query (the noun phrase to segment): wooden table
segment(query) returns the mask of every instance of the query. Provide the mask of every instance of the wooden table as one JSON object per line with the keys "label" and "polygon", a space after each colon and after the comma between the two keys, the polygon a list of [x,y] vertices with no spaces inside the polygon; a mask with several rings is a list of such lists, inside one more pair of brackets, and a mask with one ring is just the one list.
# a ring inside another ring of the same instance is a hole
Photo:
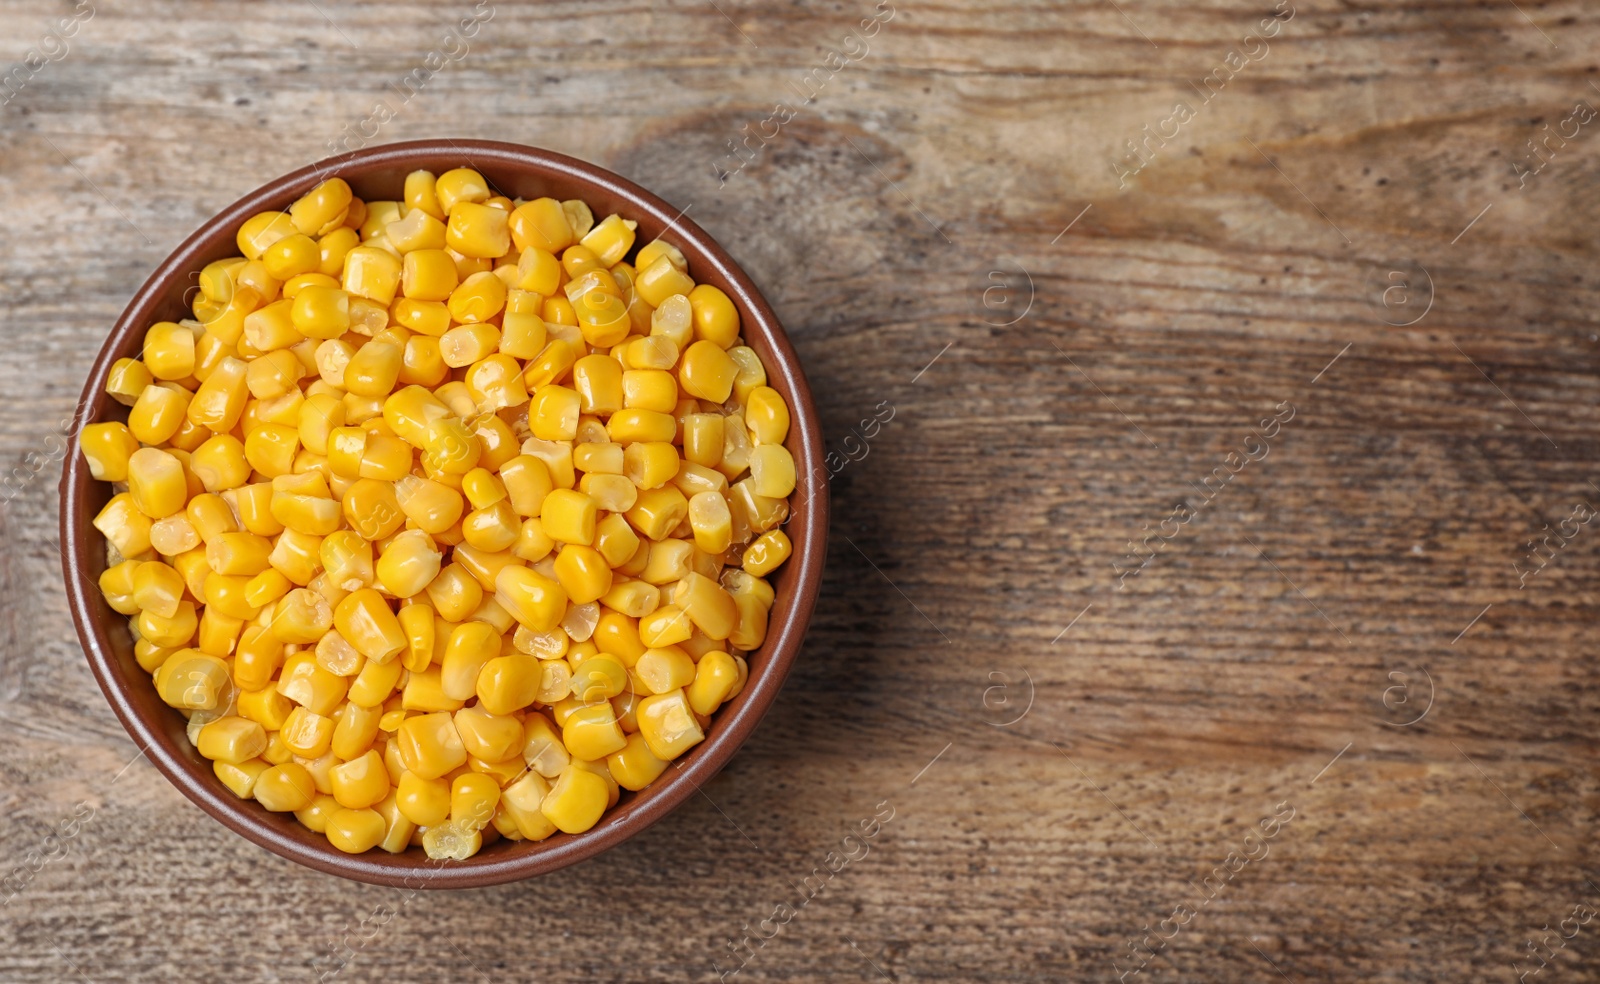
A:
{"label": "wooden table", "polygon": [[[853,3],[795,6],[764,0],[669,4],[178,3],[84,0],[60,51],[67,1],[5,0],[12,97],[2,113],[0,458],[14,477],[1,516],[0,845],[18,865],[64,820],[75,832],[0,912],[0,980],[313,980],[313,960],[349,942],[342,980],[716,980],[880,980],[1600,980],[1600,872],[1591,845],[1597,809],[1593,622],[1600,599],[1600,503],[1595,246],[1600,145],[1600,11],[1577,0],[1223,3]],[[418,897],[317,875],[257,849],[202,815],[140,759],[90,678],[66,615],[54,535],[60,433],[100,339],[145,274],[205,217],[250,189],[337,146],[429,136],[499,138],[546,146],[606,165],[660,193],[726,244],[770,295],[803,356],[837,460],[828,576],[805,652],[776,710],[707,795],[606,857],[533,883]],[[813,873],[854,854],[788,922],[762,925]],[[843,839],[863,820],[893,810],[869,842]],[[470,39],[448,31],[475,12],[493,14]],[[401,98],[432,50],[443,67]],[[725,941],[772,933],[734,958]],[[394,118],[360,136],[380,100]]]}

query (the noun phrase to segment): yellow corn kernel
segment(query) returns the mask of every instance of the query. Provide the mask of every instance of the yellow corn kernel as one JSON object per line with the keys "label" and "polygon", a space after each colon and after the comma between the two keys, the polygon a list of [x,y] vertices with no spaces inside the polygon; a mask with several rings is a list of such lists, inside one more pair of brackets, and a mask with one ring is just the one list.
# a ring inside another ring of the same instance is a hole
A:
{"label": "yellow corn kernel", "polygon": [[582,245],[592,251],[603,266],[610,267],[620,262],[632,247],[635,240],[637,224],[634,220],[625,220],[613,213],[593,227],[581,240]]}
{"label": "yellow corn kernel", "polygon": [[704,734],[682,690],[646,697],[639,702],[637,713],[640,733],[652,754],[665,761],[672,761],[703,739]]}
{"label": "yellow corn kernel", "polygon": [[202,756],[212,760],[237,765],[256,758],[266,749],[267,741],[266,732],[258,722],[235,716],[224,716],[203,726],[199,731],[198,750]]}
{"label": "yellow corn kernel", "polygon": [[578,323],[575,310],[570,302],[565,297],[555,296],[544,299],[539,315],[546,324],[547,330],[552,338],[557,337],[574,342],[581,339],[581,333],[577,332]]}
{"label": "yellow corn kernel", "polygon": [[351,394],[372,397],[386,397],[394,389],[403,361],[403,347],[388,342],[374,339],[365,343],[351,356],[343,376],[345,387]]}
{"label": "yellow corn kernel", "polygon": [[501,568],[495,576],[495,600],[510,613],[522,625],[535,632],[546,632],[554,628],[565,613],[568,600],[565,591],[559,583],[524,567],[508,565]]}
{"label": "yellow corn kernel", "polygon": [[157,322],[146,331],[141,356],[145,366],[155,380],[179,381],[192,376],[195,364],[195,333],[188,328],[173,322]]}
{"label": "yellow corn kernel", "polygon": [[187,412],[193,401],[187,391],[175,383],[150,385],[143,390],[130,411],[128,425],[131,434],[144,444],[164,444],[177,433],[186,419]]}
{"label": "yellow corn kernel", "polygon": [[441,711],[408,718],[396,732],[395,740],[398,744],[400,755],[407,769],[423,779],[438,779],[466,762],[467,754],[450,714]]}
{"label": "yellow corn kernel", "polygon": [[492,553],[508,550],[516,543],[520,536],[521,522],[509,502],[502,499],[491,506],[471,512],[462,520],[462,532],[466,542],[476,549]]}
{"label": "yellow corn kernel", "polygon": [[154,378],[142,361],[128,358],[116,360],[109,372],[105,391],[118,402],[129,407],[133,406],[142,392],[152,384]]}
{"label": "yellow corn kernel", "polygon": [[513,210],[508,219],[509,232],[518,250],[525,252],[531,249],[539,249],[553,254],[562,252],[575,241],[573,231],[559,202],[551,198],[540,198],[525,203]]}
{"label": "yellow corn kernel", "polygon": [[[523,250],[518,259],[515,284],[517,290],[546,297],[553,297],[560,288],[564,275],[560,262],[553,253],[536,247],[530,247]],[[538,314],[537,310],[531,313]]]}
{"label": "yellow corn kernel", "polygon": [[298,276],[316,271],[320,265],[320,251],[316,240],[308,235],[298,233],[279,239],[265,250],[260,259],[268,274],[278,281],[287,281]]}
{"label": "yellow corn kernel", "polygon": [[[576,279],[591,271],[605,268],[594,252],[577,242],[560,253],[563,268],[570,279]],[[574,230],[580,238],[587,233],[587,228],[580,232],[575,224]]]}
{"label": "yellow corn kernel", "polygon": [[353,591],[372,585],[375,578],[371,543],[354,531],[340,530],[325,537],[320,544],[319,555],[328,579],[332,584],[346,591]]}
{"label": "yellow corn kernel", "polygon": [[549,786],[544,777],[536,773],[529,773],[520,777],[505,788],[501,795],[501,808],[513,821],[520,836],[531,841],[542,840],[556,832],[557,827],[540,811],[540,805],[549,792]]}
{"label": "yellow corn kernel", "polygon": [[135,574],[141,562],[132,560],[128,560],[106,568],[101,574],[98,580],[98,585],[108,603],[115,610],[124,615],[136,615],[141,607],[135,599]]}
{"label": "yellow corn kernel", "polygon": [[196,646],[203,652],[221,658],[225,658],[232,654],[244,625],[244,620],[224,613],[217,606],[207,606],[200,615]]}
{"label": "yellow corn kernel", "polygon": [[577,834],[588,830],[596,824],[609,803],[609,789],[604,779],[591,771],[569,766],[562,774],[540,804],[541,813],[558,829],[569,834]]}
{"label": "yellow corn kernel", "polygon": [[222,783],[240,799],[248,799],[252,798],[256,782],[269,766],[267,762],[258,758],[235,764],[220,760],[213,762],[213,772]]}
{"label": "yellow corn kernel", "polygon": [[791,420],[788,408],[780,394],[769,386],[759,386],[752,390],[745,402],[745,420],[758,445],[781,445],[786,438]]}
{"label": "yellow corn kernel", "polygon": [[187,419],[216,433],[224,433],[232,430],[242,415],[249,392],[246,383],[247,364],[239,359],[225,357],[219,361],[188,403],[186,413]]}
{"label": "yellow corn kernel", "polygon": [[219,532],[211,537],[206,546],[207,565],[217,574],[234,576],[238,575],[253,576],[268,569],[272,543],[266,538],[250,532]]}
{"label": "yellow corn kernel", "polygon": [[[600,511],[619,512],[632,508],[637,498],[637,486],[623,475],[603,474],[585,474],[579,482],[577,491],[592,498]],[[620,563],[626,560],[626,556],[616,562]],[[630,548],[628,556],[633,552]]]}
{"label": "yellow corn kernel", "polygon": [[336,177],[323,182],[300,198],[291,206],[288,214],[293,225],[300,233],[308,235],[318,234],[331,224],[336,225],[344,220],[353,201],[353,194],[347,182]]}
{"label": "yellow corn kernel", "polygon": [[682,461],[671,483],[687,496],[691,497],[707,492],[725,494],[729,488],[726,476],[719,471],[687,461]]}
{"label": "yellow corn kernel", "polygon": [[692,496],[689,501],[688,519],[693,530],[696,547],[706,553],[719,555],[728,549],[732,537],[731,514],[725,498],[719,491],[705,491]]}
{"label": "yellow corn kernel", "polygon": [[377,846],[383,841],[386,830],[385,821],[380,813],[370,808],[355,809],[343,808],[328,817],[325,834],[330,844],[342,852],[350,854],[360,854]]}
{"label": "yellow corn kernel", "polygon": [[551,539],[561,543],[586,545],[594,541],[597,519],[597,508],[593,499],[583,493],[569,489],[555,489],[544,497],[540,518],[544,531]]}
{"label": "yellow corn kernel", "polygon": [[332,795],[339,804],[348,809],[362,809],[376,805],[389,794],[391,787],[390,778],[381,756],[375,751],[369,749],[357,757],[331,768]]}
{"label": "yellow corn kernel", "polygon": [[350,297],[346,291],[335,286],[310,285],[296,293],[290,308],[290,320],[295,330],[307,338],[325,340],[338,338],[348,331],[352,323]]}
{"label": "yellow corn kernel", "polygon": [[[623,693],[629,686],[628,669],[618,657],[602,652],[579,659],[573,670],[573,676],[570,687],[573,697],[580,702],[591,703],[598,701],[606,701]],[[571,721],[570,717],[565,726],[570,728]]]}
{"label": "yellow corn kernel", "polygon": [[116,421],[86,425],[80,432],[79,445],[93,478],[101,481],[114,482],[127,481],[128,459],[139,449],[139,442],[124,423]]}
{"label": "yellow corn kernel", "polygon": [[297,588],[288,592],[278,605],[271,623],[272,634],[282,643],[304,645],[315,644],[333,623],[332,608],[323,596],[306,588]]}
{"label": "yellow corn kernel", "polygon": [[286,659],[276,686],[279,693],[317,715],[330,717],[345,699],[348,689],[348,681],[318,665],[313,654],[307,650]]}
{"label": "yellow corn kernel", "polygon": [[685,691],[691,709],[697,714],[710,715],[734,694],[740,682],[740,673],[734,658],[724,651],[714,651],[703,655],[695,668],[694,680]]}
{"label": "yellow corn kernel", "polygon": [[763,496],[754,489],[753,480],[748,479],[735,483],[729,490],[730,508],[734,511],[736,525],[742,517],[748,528],[758,533],[763,533],[780,525],[788,517],[788,505],[785,499]]}
{"label": "yellow corn kernel", "polygon": [[626,738],[616,720],[614,710],[608,700],[601,699],[596,702],[579,707],[566,720],[562,727],[563,744],[574,758],[587,761],[599,760],[625,746]]}
{"label": "yellow corn kernel", "polygon": [[788,559],[792,554],[792,545],[790,540],[782,530],[773,529],[756,538],[744,551],[741,562],[744,570],[755,577],[765,577]]}
{"label": "yellow corn kernel", "polygon": [[447,235],[445,223],[420,210],[410,210],[406,215],[387,226],[384,233],[385,238],[402,254],[425,249],[443,252],[447,242]]}
{"label": "yellow corn kernel", "polygon": [[363,245],[351,249],[346,253],[341,287],[351,295],[370,299],[386,307],[394,300],[403,271],[402,262],[396,255],[374,246]]}
{"label": "yellow corn kernel", "polygon": [[[448,622],[463,622],[481,603],[483,596],[483,586],[461,563],[452,563],[445,566],[425,590],[437,613]],[[458,560],[460,555],[458,551],[454,555]]]}
{"label": "yellow corn kernel", "polygon": [[646,266],[646,258],[641,250],[639,271],[635,280],[635,288],[641,298],[653,308],[657,308],[670,297],[676,295],[688,295],[695,287],[693,280],[666,255],[655,256]]}
{"label": "yellow corn kernel", "polygon": [[626,303],[615,295],[601,290],[591,290],[572,302],[583,338],[589,345],[605,348],[618,344],[626,338],[632,326]]}
{"label": "yellow corn kernel", "polygon": [[457,523],[462,514],[464,503],[461,494],[446,485],[414,475],[406,475],[394,483],[396,500],[402,512],[423,532],[439,535]]}
{"label": "yellow corn kernel", "polygon": [[251,466],[264,477],[272,478],[292,473],[295,457],[299,449],[299,434],[296,428],[283,425],[262,423],[248,432],[244,445],[245,457]]}
{"label": "yellow corn kernel", "polygon": [[[542,667],[537,659],[520,653],[512,653],[494,658],[485,663],[478,677],[476,688],[480,708],[494,715],[510,715],[532,704],[538,696],[542,677]],[[500,761],[488,755],[475,752],[478,757],[493,761]],[[522,740],[519,727],[515,743],[520,746]]]}
{"label": "yellow corn kernel", "polygon": [[252,619],[260,614],[260,610],[250,605],[246,599],[246,588],[249,581],[248,577],[223,575],[208,573],[204,582],[203,595],[209,610],[216,610],[235,618]]}
{"label": "yellow corn kernel", "polygon": [[304,337],[293,327],[292,314],[293,301],[289,300],[277,300],[247,315],[243,321],[243,338],[236,343],[238,353],[247,358],[258,356],[264,353],[289,348],[303,341]]}
{"label": "yellow corn kernel", "polygon": [[285,281],[282,287],[281,294],[284,299],[295,300],[301,292],[310,287],[338,289],[338,281],[332,277],[325,275],[318,270],[297,275]]}
{"label": "yellow corn kernel", "polygon": [[[182,463],[171,453],[153,448],[142,448],[130,455],[128,467],[128,486],[132,504],[141,512],[152,519],[161,519],[181,511],[187,503],[188,487]],[[147,541],[143,549],[150,549]]]}
{"label": "yellow corn kernel", "polygon": [[685,642],[691,637],[694,627],[692,620],[677,605],[668,605],[659,608],[650,614],[640,618],[638,628],[639,639],[647,648],[660,648]]}
{"label": "yellow corn kernel", "polygon": [[[219,658],[190,649],[179,648],[158,667],[153,675],[154,686],[161,699],[171,707],[190,710],[212,710],[227,703],[227,694],[231,691],[232,683],[225,663]],[[188,640],[183,640],[173,648],[182,647]],[[161,640],[150,640],[159,644]]]}
{"label": "yellow corn kernel", "polygon": [[[471,275],[461,282],[448,296],[447,306],[453,319],[465,325],[487,322],[503,310],[507,296],[507,289],[503,281],[492,273],[485,272]],[[453,351],[449,342],[458,336],[459,330],[447,332],[442,343],[446,360],[453,366],[470,364],[493,352],[499,341],[499,333],[496,329],[491,332],[479,331],[473,336],[480,340],[476,348]],[[468,353],[475,357],[460,362]]]}
{"label": "yellow corn kernel", "polygon": [[524,739],[523,726],[516,718],[492,712],[480,705],[455,711],[453,719],[462,742],[469,755],[490,762],[500,762],[519,755]]}
{"label": "yellow corn kernel", "polygon": [[[284,525],[273,516],[271,510],[274,488],[270,481],[236,487],[221,493],[220,498],[230,512],[230,518],[235,515],[245,530],[263,536],[276,536],[284,531]],[[302,485],[296,485],[295,488],[309,488],[312,483],[308,480]]]}
{"label": "yellow corn kernel", "polygon": [[218,492],[238,487],[246,483],[249,478],[252,467],[245,445],[230,434],[217,434],[202,442],[191,455],[190,468],[208,492]]}
{"label": "yellow corn kernel", "polygon": [[480,466],[471,470],[463,476],[463,492],[474,509],[484,509],[497,503],[504,502],[509,503],[506,487],[501,480],[492,470]]}
{"label": "yellow corn kernel", "polygon": [[485,665],[499,655],[501,642],[493,627],[483,622],[468,621],[454,627],[447,640],[440,668],[441,688],[446,696],[455,700],[467,700],[476,694],[479,675]]}
{"label": "yellow corn kernel", "polygon": [[660,488],[641,491],[633,508],[624,513],[632,526],[650,540],[657,541],[665,539],[688,517],[688,501],[678,489],[669,484]]}
{"label": "yellow corn kernel", "polygon": [[407,638],[407,649],[401,654],[405,669],[413,673],[418,673],[428,668],[432,660],[435,643],[435,611],[429,604],[411,603],[400,609],[397,617]]}
{"label": "yellow corn kernel", "polygon": [[640,657],[634,668],[637,678],[645,684],[651,694],[664,694],[690,685],[696,677],[696,665],[687,652],[676,645],[649,649]]}
{"label": "yellow corn kernel", "polygon": [[401,532],[395,536],[378,560],[376,572],[379,583],[395,597],[409,597],[420,593],[439,573],[443,556],[429,535],[419,530]]}
{"label": "yellow corn kernel", "polygon": [[659,608],[661,603],[660,589],[647,582],[618,576],[613,578],[612,587],[599,601],[616,613],[637,618],[651,614]]}
{"label": "yellow corn kernel", "polygon": [[650,785],[666,770],[668,763],[655,755],[641,734],[628,735],[624,748],[608,756],[606,762],[609,770],[620,787],[638,792]]}
{"label": "yellow corn kernel", "polygon": [[380,594],[372,588],[364,588],[349,594],[334,610],[333,621],[336,628],[356,649],[369,659],[379,663],[388,663],[406,647],[407,639],[398,619]]}
{"label": "yellow corn kernel", "polygon": [[781,445],[761,445],[752,449],[750,455],[750,482],[754,493],[771,499],[784,499],[794,491],[796,483],[796,472],[794,460],[788,450]]}
{"label": "yellow corn kernel", "polygon": [[289,529],[316,536],[324,536],[338,529],[342,518],[340,502],[333,499],[323,476],[317,472],[281,475],[272,478],[269,509],[272,517]]}
{"label": "yellow corn kernel", "polygon": [[497,782],[489,776],[474,771],[455,776],[451,784],[450,808],[451,818],[450,824],[462,830],[478,831],[488,825],[499,802],[501,791]]}
{"label": "yellow corn kernel", "polygon": [[[695,339],[711,341],[724,351],[734,344],[740,333],[740,319],[739,314],[731,299],[720,289],[709,284],[701,284],[689,292],[688,299],[692,309]],[[714,402],[723,402],[725,397]]]}
{"label": "yellow corn kernel", "polygon": [[360,235],[352,228],[338,228],[320,236],[318,240],[319,256],[318,272],[329,277],[337,277],[342,274],[347,253],[360,244]]}
{"label": "yellow corn kernel", "polygon": [[352,704],[346,704],[334,729],[331,748],[336,757],[347,762],[359,758],[371,748],[378,735],[380,720],[383,714],[381,707],[368,708]]}
{"label": "yellow corn kernel", "polygon": [[450,860],[461,861],[471,857],[481,849],[484,837],[481,832],[451,821],[429,829],[422,836],[422,844],[428,859],[441,861]]}
{"label": "yellow corn kernel", "polygon": [[[421,210],[434,218],[442,221],[447,214],[441,206],[436,192],[437,180],[434,174],[426,170],[420,169],[407,174],[404,184],[403,201],[409,209]],[[421,824],[428,827],[433,824]]]}
{"label": "yellow corn kernel", "polygon": [[590,474],[622,475],[624,470],[624,446],[607,441],[578,443],[572,451],[574,467],[579,471]]}
{"label": "yellow corn kernel", "polygon": [[684,392],[693,397],[718,404],[725,403],[729,398],[738,369],[737,365],[719,345],[712,341],[700,340],[689,346],[681,358],[678,369],[678,380]]}
{"label": "yellow corn kernel", "polygon": [[698,572],[691,572],[677,584],[673,597],[673,604],[682,610],[706,636],[714,640],[725,640],[738,623],[738,611],[731,596],[715,581]]}
{"label": "yellow corn kernel", "polygon": [[507,213],[503,210],[469,201],[459,201],[448,209],[448,222],[445,237],[450,248],[468,257],[495,258],[507,253],[511,245]]}
{"label": "yellow corn kernel", "polygon": [[265,687],[258,690],[240,692],[238,699],[238,711],[239,715],[256,723],[266,731],[278,731],[283,727],[296,705],[281,694],[273,687]]}
{"label": "yellow corn kernel", "polygon": [[521,516],[536,517],[541,515],[546,500],[554,489],[551,473],[545,462],[530,455],[517,455],[500,466],[499,475],[514,511]]}
{"label": "yellow corn kernel", "polygon": [[342,809],[331,796],[319,793],[313,797],[312,802],[302,809],[293,811],[296,818],[301,824],[316,833],[326,833],[328,822],[332,815]]}
{"label": "yellow corn kernel", "polygon": [[250,605],[257,608],[263,608],[285,595],[293,586],[292,582],[281,572],[272,567],[255,574],[246,585],[245,598]]}
{"label": "yellow corn kernel", "polygon": [[328,393],[317,393],[306,397],[301,405],[298,416],[299,435],[302,446],[316,454],[327,455],[329,451],[329,437],[333,431],[345,426],[345,411],[343,402],[340,398]]}
{"label": "yellow corn kernel", "polygon": [[157,561],[140,562],[132,571],[131,598],[135,610],[151,611],[164,618],[172,618],[178,613],[178,607],[184,596],[185,584],[179,572],[167,564]]}
{"label": "yellow corn kernel", "polygon": [[278,731],[278,738],[283,738],[283,744],[292,754],[302,758],[317,758],[327,754],[333,742],[333,717],[324,717],[308,707],[295,707]]}
{"label": "yellow corn kernel", "polygon": [[404,666],[400,660],[391,660],[385,664],[369,659],[351,683],[348,694],[348,700],[352,704],[364,707],[377,707],[390,698],[398,684]]}
{"label": "yellow corn kernel", "polygon": [[605,426],[611,441],[625,445],[637,442],[672,442],[677,435],[677,423],[673,416],[663,412],[634,408],[626,408],[612,415]]}
{"label": "yellow corn kernel", "polygon": [[[284,658],[285,645],[275,637],[268,626],[253,624],[244,629],[237,647],[233,667],[233,680],[240,689],[246,691],[270,691],[273,695],[278,692],[272,687],[273,678]],[[270,725],[263,721],[268,730],[278,730],[282,721]],[[254,715],[245,714],[258,720]]]}
{"label": "yellow corn kernel", "polygon": [[316,788],[310,773],[303,765],[293,762],[267,767],[257,778],[253,792],[256,799],[265,809],[274,812],[289,812],[303,809],[311,804],[316,794]]}
{"label": "yellow corn kernel", "polygon": [[635,368],[622,373],[623,405],[628,408],[670,414],[675,410],[679,397],[678,383],[671,373],[661,369],[641,369]]}
{"label": "yellow corn kernel", "polygon": [[289,213],[274,211],[263,211],[244,221],[236,235],[236,243],[241,253],[249,260],[258,259],[266,248],[283,237],[296,234],[297,230]]}
{"label": "yellow corn kernel", "polygon": [[596,601],[610,590],[612,579],[611,569],[602,555],[591,547],[579,544],[568,544],[559,552],[554,565],[554,572],[559,583],[573,605],[581,605]]}
{"label": "yellow corn kernel", "polygon": [[545,557],[554,549],[555,543],[544,531],[541,521],[537,519],[526,519],[521,522],[519,537],[509,551],[514,558],[531,563],[537,562]]}
{"label": "yellow corn kernel", "polygon": [[397,806],[401,813],[413,823],[425,827],[433,827],[443,823],[449,818],[451,806],[451,784],[440,778],[427,779],[409,771],[402,775],[397,788]]}
{"label": "yellow corn kernel", "polygon": [[424,335],[415,335],[407,340],[403,350],[402,367],[397,380],[402,384],[417,384],[431,386],[441,384],[449,376],[449,367],[444,363],[438,339]]}
{"label": "yellow corn kernel", "polygon": [[668,441],[639,441],[626,446],[624,456],[624,475],[640,490],[658,489],[672,480],[678,472],[680,459],[676,447]]}
{"label": "yellow corn kernel", "polygon": [[766,387],[767,379],[765,369],[755,351],[747,346],[739,345],[729,348],[727,353],[737,367],[733,390],[733,400],[742,405],[746,404],[750,396],[756,389]]}
{"label": "yellow corn kernel", "polygon": [[320,537],[285,529],[277,536],[268,562],[292,583],[302,587],[308,584],[320,568]]}
{"label": "yellow corn kernel", "polygon": [[575,437],[581,412],[581,397],[576,391],[562,386],[551,384],[542,387],[533,395],[528,412],[530,426],[535,437],[542,440],[559,441],[570,441]]}
{"label": "yellow corn kernel", "polygon": [[439,176],[435,184],[436,201],[445,215],[450,214],[458,202],[484,203],[492,196],[487,182],[478,171],[468,168],[457,168],[445,172]]}

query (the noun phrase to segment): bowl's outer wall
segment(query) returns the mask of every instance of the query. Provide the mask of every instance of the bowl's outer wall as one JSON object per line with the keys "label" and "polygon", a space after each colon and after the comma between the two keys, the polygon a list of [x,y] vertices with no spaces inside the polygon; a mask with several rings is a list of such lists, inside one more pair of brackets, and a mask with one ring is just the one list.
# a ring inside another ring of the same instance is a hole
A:
{"label": "bowl's outer wall", "polygon": [[[614,174],[565,156],[512,144],[483,141],[416,141],[366,149],[305,167],[254,191],[213,218],[174,251],[139,290],[115,326],[88,375],[63,472],[60,522],[64,572],[70,607],[92,670],[112,707],[136,743],[178,788],[221,823],[271,851],[327,873],[394,887],[475,887],[530,877],[589,858],[641,831],[691,796],[732,758],[776,696],[799,650],[819,589],[827,546],[828,502],[824,444],[813,399],[792,349],[775,315],[749,278],[713,240],[672,206]],[[744,341],[760,355],[776,388],[791,407],[792,425],[786,444],[795,458],[799,480],[787,529],[796,553],[772,578],[776,594],[767,641],[750,659],[750,680],[741,694],[718,711],[708,737],[642,793],[630,793],[591,830],[579,836],[557,835],[537,844],[500,841],[465,862],[430,862],[417,847],[401,854],[344,855],[287,814],[274,814],[229,793],[186,739],[183,717],[162,703],[134,657],[126,619],[106,605],[96,583],[105,566],[105,543],[90,522],[110,497],[109,487],[92,479],[77,449],[77,433],[83,424],[127,417],[127,409],[103,393],[108,370],[118,358],[137,356],[148,325],[191,316],[184,299],[194,293],[197,273],[207,262],[238,254],[234,233],[245,218],[263,210],[283,208],[327,177],[343,177],[363,200],[398,200],[405,174],[422,167],[437,173],[459,166],[475,167],[498,191],[511,197],[582,198],[599,218],[614,212],[639,222],[637,244],[664,236],[683,250],[695,280],[727,291],[741,311]]]}

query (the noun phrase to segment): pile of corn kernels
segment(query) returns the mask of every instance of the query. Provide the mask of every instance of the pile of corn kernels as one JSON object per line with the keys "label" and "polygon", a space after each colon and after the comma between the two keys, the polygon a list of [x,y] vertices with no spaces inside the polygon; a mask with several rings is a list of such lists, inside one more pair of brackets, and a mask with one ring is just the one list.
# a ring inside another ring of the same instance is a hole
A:
{"label": "pile of corn kernels", "polygon": [[116,493],[93,522],[109,543],[101,589],[112,608],[130,617],[136,656],[164,702],[187,715],[189,737],[229,791],[296,818],[345,853],[421,845],[430,858],[466,859],[495,839],[533,840],[591,829],[625,790],[642,790],[705,735],[713,713],[747,682],[746,653],[762,645],[774,591],[765,579],[793,550],[783,530],[797,469],[784,444],[790,411],[741,337],[739,312],[723,290],[691,280],[681,251],[658,238],[634,251],[636,223],[613,214],[597,222],[583,201],[510,201],[467,168],[407,176],[402,201],[361,201],[336,177],[281,211],[254,215],[236,233],[241,256],[210,263],[199,275],[192,320],[152,324],[139,359],[118,360],[106,384],[129,418],[84,426],[79,443],[92,474]]}

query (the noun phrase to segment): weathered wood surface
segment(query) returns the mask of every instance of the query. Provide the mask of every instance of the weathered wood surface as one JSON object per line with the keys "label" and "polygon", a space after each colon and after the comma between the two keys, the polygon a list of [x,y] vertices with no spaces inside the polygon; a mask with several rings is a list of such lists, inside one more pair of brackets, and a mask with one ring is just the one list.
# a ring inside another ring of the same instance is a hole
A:
{"label": "weathered wood surface", "polygon": [[[16,865],[83,802],[94,818],[0,910],[0,980],[314,980],[313,959],[350,933],[345,980],[714,980],[728,939],[757,928],[882,800],[895,811],[872,844],[729,980],[1516,980],[1600,979],[1600,922],[1560,920],[1600,905],[1594,622],[1600,602],[1600,529],[1583,523],[1552,559],[1528,561],[1528,541],[1600,498],[1595,250],[1600,134],[1574,105],[1600,106],[1600,10],[1575,0],[1282,1],[1273,37],[1246,39],[1275,8],[1264,2],[883,3],[875,36],[846,40],[874,10],[864,3],[483,4],[494,15],[472,39],[447,36],[471,5],[328,1],[241,5],[85,0],[66,53],[48,40],[70,3],[3,0],[8,75],[27,82],[0,111],[0,459],[21,491],[1,511],[0,846]],[[769,293],[803,355],[834,450],[858,449],[835,479],[829,574],[804,656],[777,709],[704,798],[603,858],[533,883],[414,898],[305,871],[239,840],[184,800],[135,752],[90,678],[66,615],[54,542],[58,433],[105,329],[159,258],[219,206],[350,136],[382,98],[397,109],[375,138],[494,137],[548,146],[609,166],[661,193],[725,243]],[[759,157],[718,184],[729,141],[772,117]],[[1129,541],[1154,531],[1165,548],[1118,589]],[[437,49],[448,63],[408,102],[392,89]],[[861,450],[850,429],[883,406],[894,414]],[[1211,497],[1201,481],[1264,447]],[[405,901],[387,926],[358,928],[374,907]],[[854,58],[830,75],[828,45]]]}

